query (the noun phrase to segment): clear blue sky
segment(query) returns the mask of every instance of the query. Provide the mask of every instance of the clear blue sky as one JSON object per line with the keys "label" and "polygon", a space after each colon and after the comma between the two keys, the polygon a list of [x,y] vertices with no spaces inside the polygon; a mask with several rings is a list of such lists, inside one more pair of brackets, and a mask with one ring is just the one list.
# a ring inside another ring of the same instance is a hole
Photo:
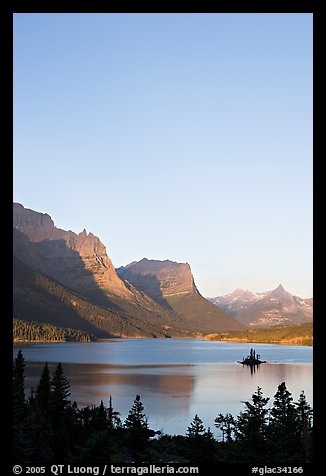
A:
{"label": "clear blue sky", "polygon": [[291,292],[303,297],[312,297],[312,14],[14,14],[14,200],[29,208],[50,214],[58,227],[79,232],[85,228],[100,237],[116,267],[144,257],[151,259],[169,259],[190,264],[199,290],[207,297],[230,292],[238,287],[258,291],[273,289],[280,283]]}

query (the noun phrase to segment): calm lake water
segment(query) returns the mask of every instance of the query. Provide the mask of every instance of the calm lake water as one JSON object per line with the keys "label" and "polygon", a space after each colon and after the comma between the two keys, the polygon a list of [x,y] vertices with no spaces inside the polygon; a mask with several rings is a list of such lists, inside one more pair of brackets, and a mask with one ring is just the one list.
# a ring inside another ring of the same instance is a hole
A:
{"label": "calm lake water", "polygon": [[[205,341],[200,339],[114,339],[88,343],[39,343],[14,345],[14,356],[21,347],[26,361],[26,389],[36,388],[43,365],[47,361],[52,372],[57,362],[62,362],[65,373],[71,385],[71,399],[80,405],[99,404],[102,399],[107,406],[109,397],[112,395],[114,409],[120,412],[122,420],[125,419],[136,395],[140,393],[151,428],[160,429],[169,434],[185,434],[188,426],[196,413],[217,436],[217,431],[214,427],[214,419],[220,413],[231,413],[235,416],[246,407],[241,401],[248,400],[260,385],[265,396],[271,397],[270,405],[278,385],[284,380],[295,401],[303,389],[308,401],[312,406],[313,384],[312,347],[290,346],[263,344],[247,344]],[[249,353],[251,346],[268,362],[262,365],[251,375],[250,368],[236,363]]]}

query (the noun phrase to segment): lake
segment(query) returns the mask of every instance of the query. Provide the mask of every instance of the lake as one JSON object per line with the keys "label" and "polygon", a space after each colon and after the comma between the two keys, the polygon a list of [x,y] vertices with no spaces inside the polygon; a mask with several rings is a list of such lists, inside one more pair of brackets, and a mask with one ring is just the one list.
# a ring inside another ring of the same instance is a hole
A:
{"label": "lake", "polygon": [[[220,413],[232,413],[234,417],[246,408],[242,402],[249,399],[260,385],[264,395],[270,397],[271,405],[278,385],[284,381],[296,402],[302,389],[311,405],[313,404],[313,354],[312,347],[203,341],[202,339],[112,339],[95,342],[83,343],[43,343],[15,344],[14,349],[14,357],[21,348],[26,361],[26,395],[31,388],[36,388],[43,365],[47,360],[51,373],[57,362],[61,362],[71,386],[71,399],[80,405],[99,404],[102,399],[107,406],[110,395],[112,395],[114,409],[120,412],[122,421],[125,419],[136,395],[140,394],[151,429],[160,429],[169,434],[185,434],[195,414],[202,419],[206,427],[210,426],[215,435],[220,435],[214,427],[214,419]],[[267,363],[261,364],[255,372],[251,373],[250,368],[236,363],[249,353],[252,346]]]}

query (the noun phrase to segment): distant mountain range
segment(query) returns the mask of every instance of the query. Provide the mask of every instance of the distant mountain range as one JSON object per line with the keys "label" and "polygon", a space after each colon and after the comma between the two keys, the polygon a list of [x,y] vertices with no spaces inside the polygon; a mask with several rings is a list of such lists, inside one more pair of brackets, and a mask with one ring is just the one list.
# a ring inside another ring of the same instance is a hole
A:
{"label": "distant mountain range", "polygon": [[179,336],[188,337],[221,331],[242,329],[243,325],[224,311],[201,296],[196,287],[189,264],[144,259],[137,263],[132,263],[116,271],[100,239],[85,230],[78,234],[57,228],[49,215],[31,210],[18,203],[13,204],[13,263],[14,317],[28,321],[45,322],[63,327],[73,328],[92,333],[100,337],[121,336],[147,336],[164,337]]}
{"label": "distant mountain range", "polygon": [[275,290],[257,293],[246,290],[237,289],[231,293],[226,295],[213,298],[209,298],[209,301],[220,307],[233,316],[240,322],[246,326],[267,327],[272,325],[287,324],[297,324],[312,321],[313,317],[313,298],[305,299],[292,295],[284,289],[281,283]]}

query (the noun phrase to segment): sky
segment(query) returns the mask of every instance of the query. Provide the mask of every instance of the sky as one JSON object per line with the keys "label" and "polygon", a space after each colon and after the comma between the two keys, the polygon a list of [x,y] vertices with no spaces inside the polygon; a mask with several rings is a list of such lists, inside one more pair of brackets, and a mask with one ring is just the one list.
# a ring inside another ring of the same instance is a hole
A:
{"label": "sky", "polygon": [[203,296],[212,297],[228,293],[238,288],[262,291],[274,289],[281,283],[289,292],[302,297],[312,297],[312,14],[287,13],[129,14],[46,14],[16,13],[14,17],[14,140],[13,175],[14,201],[34,210],[50,214],[57,227],[78,233],[84,229],[99,236],[116,268],[142,258],[189,262],[198,288]]}

